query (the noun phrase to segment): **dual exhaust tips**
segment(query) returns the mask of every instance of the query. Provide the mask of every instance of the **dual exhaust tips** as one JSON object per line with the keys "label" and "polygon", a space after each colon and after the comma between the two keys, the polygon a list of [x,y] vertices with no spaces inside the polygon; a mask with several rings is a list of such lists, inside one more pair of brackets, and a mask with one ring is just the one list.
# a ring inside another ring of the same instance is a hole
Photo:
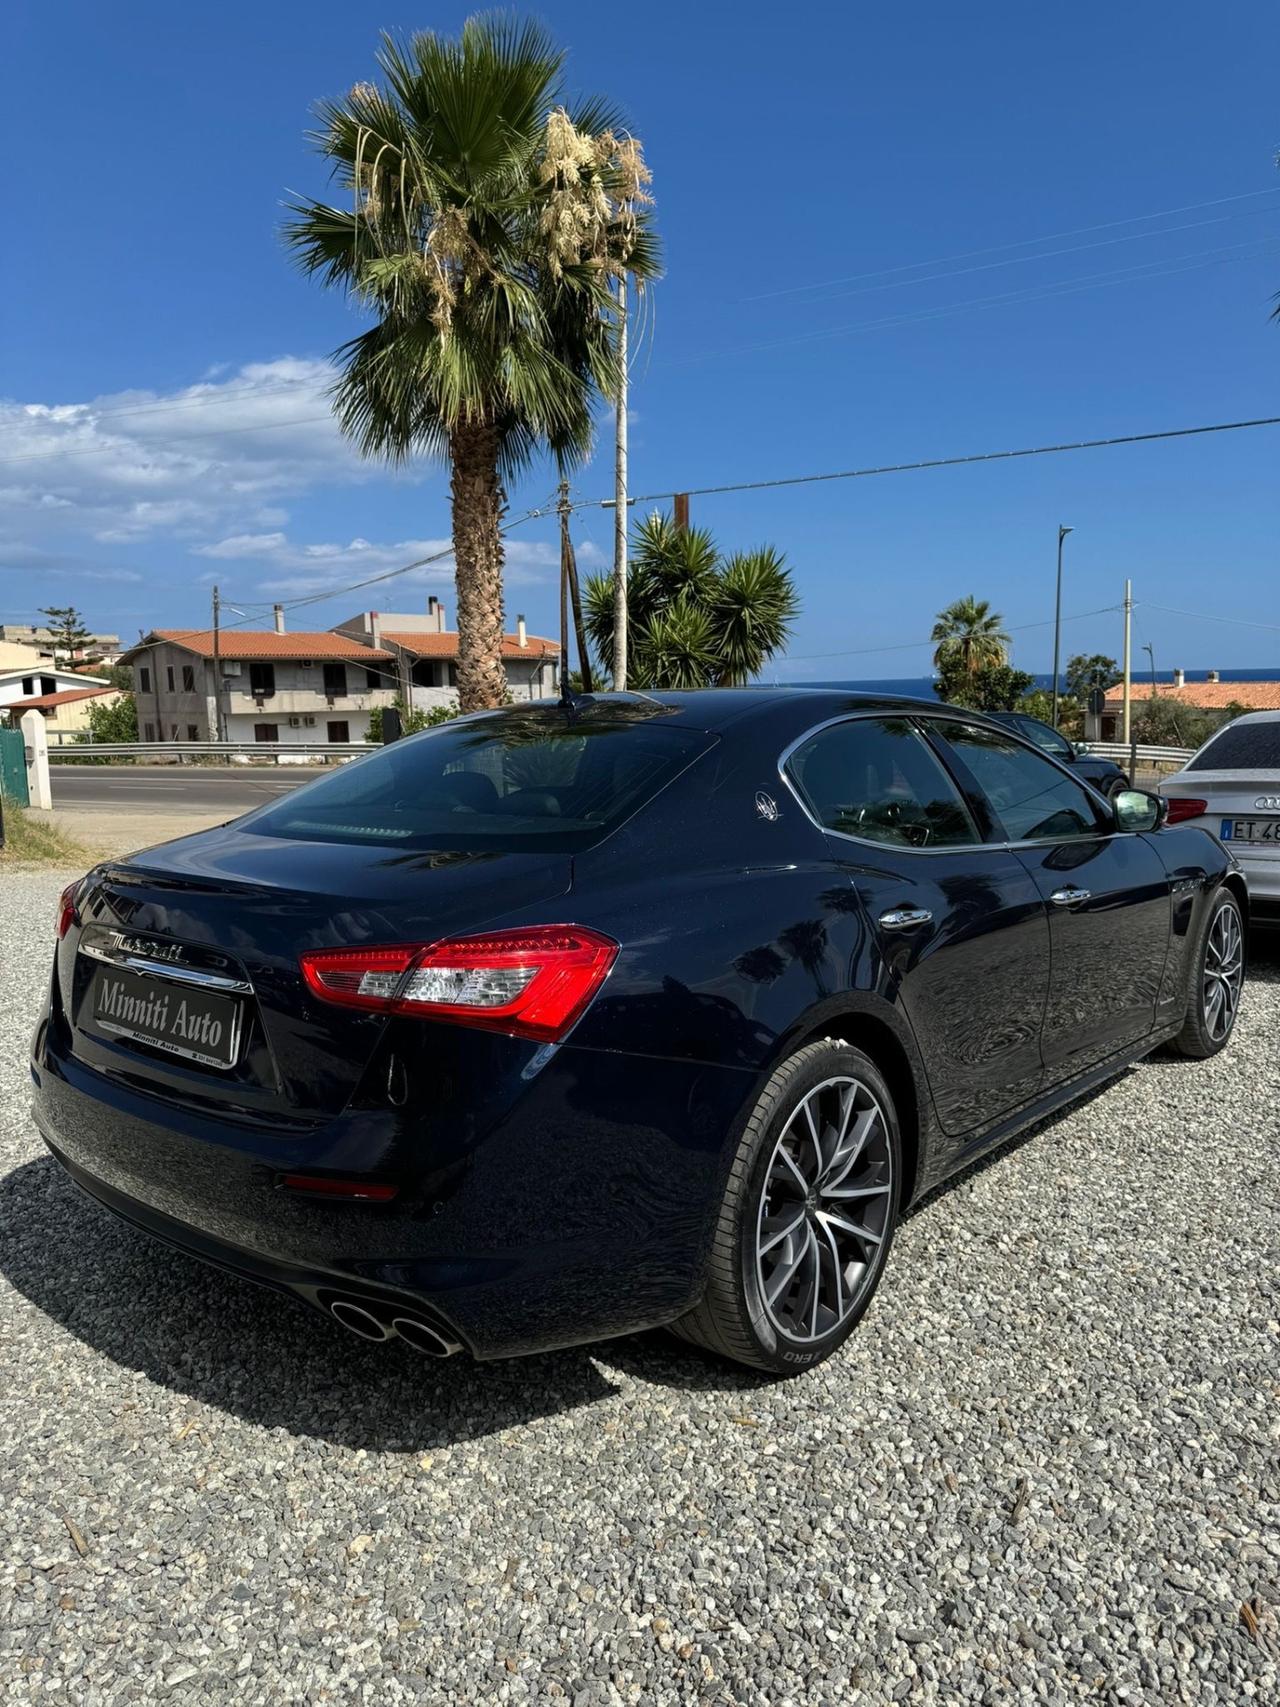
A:
{"label": "dual exhaust tips", "polygon": [[413,1349],[425,1355],[441,1358],[450,1356],[460,1350],[460,1345],[446,1337],[441,1331],[422,1318],[405,1313],[397,1313],[385,1319],[368,1306],[353,1299],[338,1298],[328,1305],[330,1315],[350,1332],[367,1341],[382,1342],[398,1337]]}

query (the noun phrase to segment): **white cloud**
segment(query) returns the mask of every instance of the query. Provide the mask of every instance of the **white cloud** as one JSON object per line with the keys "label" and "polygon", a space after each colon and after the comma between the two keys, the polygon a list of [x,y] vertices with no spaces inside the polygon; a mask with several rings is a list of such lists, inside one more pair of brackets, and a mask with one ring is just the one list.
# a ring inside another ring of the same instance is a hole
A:
{"label": "white cloud", "polygon": [[217,529],[268,527],[286,519],[276,500],[315,488],[385,476],[385,470],[361,459],[335,426],[327,395],[334,373],[326,361],[285,358],[246,366],[170,392],[129,390],[78,403],[52,405],[0,399],[0,519],[21,517],[24,528],[48,514],[50,526],[64,528],[73,509],[79,536],[111,545],[165,536],[192,538]]}
{"label": "white cloud", "polygon": [[[397,577],[386,585],[443,586],[451,585],[454,571],[451,541],[446,538],[411,539],[379,543],[358,536],[347,542],[296,543],[281,532],[233,535],[192,549],[194,555],[264,565],[267,574],[255,583],[262,593],[284,599],[331,590],[425,559],[434,559]],[[506,581],[510,584],[545,582],[558,565],[558,548],[550,540],[526,539],[506,541]]]}

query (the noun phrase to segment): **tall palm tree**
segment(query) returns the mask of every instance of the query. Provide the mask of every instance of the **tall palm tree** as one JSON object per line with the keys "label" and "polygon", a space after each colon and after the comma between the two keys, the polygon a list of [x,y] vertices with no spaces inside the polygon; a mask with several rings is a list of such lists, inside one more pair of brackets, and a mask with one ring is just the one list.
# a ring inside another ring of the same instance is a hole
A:
{"label": "tall palm tree", "polygon": [[495,14],[471,18],[457,40],[420,32],[401,42],[385,36],[377,58],[384,85],[360,83],[339,99],[322,104],[313,141],[349,202],[342,208],[303,198],[292,202],[284,238],[305,271],[347,292],[375,321],[336,353],[341,370],[333,392],[339,425],[366,455],[398,464],[420,450],[448,461],[451,471],[452,525],[458,596],[459,694],[463,711],[504,702],[501,526],[508,482],[544,448],[571,465],[591,448],[593,404],[616,391],[619,377],[612,282],[624,270],[643,282],[658,275],[658,251],[645,214],[649,176],[638,146],[606,103],[592,99],[569,109],[560,103],[563,55],[539,26]]}
{"label": "tall palm tree", "polygon": [[[707,529],[677,527],[669,515],[654,514],[637,527],[628,562],[628,606],[633,635],[627,677],[635,687],[683,689],[744,684],[759,674],[786,642],[800,604],[784,557],[770,546],[723,557]],[[608,666],[613,646],[613,593],[611,577],[596,574],[586,583],[586,625],[596,651]]]}
{"label": "tall palm tree", "polygon": [[1005,664],[1012,642],[1002,626],[1003,617],[992,610],[989,602],[970,595],[955,601],[937,615],[930,638],[935,645],[933,661],[939,671],[953,670],[972,675],[984,668]]}

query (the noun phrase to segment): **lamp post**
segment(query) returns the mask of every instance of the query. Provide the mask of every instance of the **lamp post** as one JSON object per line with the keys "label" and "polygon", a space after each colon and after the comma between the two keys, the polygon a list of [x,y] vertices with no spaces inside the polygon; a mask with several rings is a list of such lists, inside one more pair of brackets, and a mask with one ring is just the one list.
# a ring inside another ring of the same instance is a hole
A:
{"label": "lamp post", "polygon": [[1153,699],[1155,695],[1156,685],[1156,670],[1154,660],[1154,653],[1152,644],[1145,644],[1142,649],[1148,654],[1150,665],[1150,673]]}
{"label": "lamp post", "polygon": [[1060,524],[1058,530],[1056,592],[1055,607],[1052,706],[1052,724],[1056,731],[1058,726],[1059,706],[1059,680],[1062,567],[1064,538],[1074,529]]}

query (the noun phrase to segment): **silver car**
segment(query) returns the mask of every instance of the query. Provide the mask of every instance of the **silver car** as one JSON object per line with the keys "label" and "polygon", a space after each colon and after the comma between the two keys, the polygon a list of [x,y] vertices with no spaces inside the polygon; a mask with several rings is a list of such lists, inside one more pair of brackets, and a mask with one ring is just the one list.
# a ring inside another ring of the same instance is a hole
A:
{"label": "silver car", "polygon": [[1280,922],[1280,711],[1265,711],[1239,716],[1209,739],[1179,772],[1161,782],[1158,792],[1169,801],[1169,822],[1196,822],[1211,831],[1235,855],[1248,883],[1251,917]]}

